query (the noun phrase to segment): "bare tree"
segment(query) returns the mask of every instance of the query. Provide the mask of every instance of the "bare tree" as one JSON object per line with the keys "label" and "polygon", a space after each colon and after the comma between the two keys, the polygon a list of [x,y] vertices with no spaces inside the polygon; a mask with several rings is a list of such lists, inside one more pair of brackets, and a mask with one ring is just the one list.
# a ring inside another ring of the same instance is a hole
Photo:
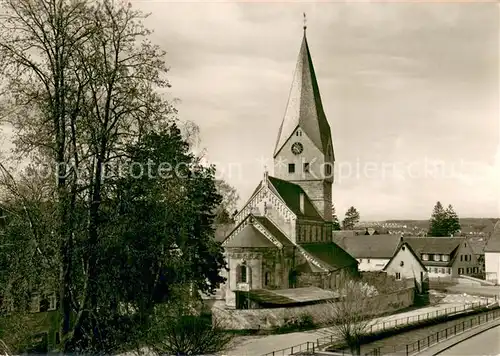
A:
{"label": "bare tree", "polygon": [[355,279],[346,279],[342,281],[338,291],[340,296],[337,300],[329,302],[326,312],[324,313],[322,323],[326,325],[331,325],[337,334],[347,346],[353,355],[359,355],[362,338],[370,331],[370,326],[374,324],[372,318],[379,310],[377,300],[378,293],[374,287]]}

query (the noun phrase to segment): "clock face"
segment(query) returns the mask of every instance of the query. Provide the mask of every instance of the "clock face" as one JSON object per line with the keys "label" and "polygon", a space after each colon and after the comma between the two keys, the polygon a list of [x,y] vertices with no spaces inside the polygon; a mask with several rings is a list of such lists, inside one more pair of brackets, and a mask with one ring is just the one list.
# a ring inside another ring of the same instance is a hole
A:
{"label": "clock face", "polygon": [[291,146],[291,150],[293,154],[297,155],[303,152],[303,145],[301,143],[297,142],[296,142]]}

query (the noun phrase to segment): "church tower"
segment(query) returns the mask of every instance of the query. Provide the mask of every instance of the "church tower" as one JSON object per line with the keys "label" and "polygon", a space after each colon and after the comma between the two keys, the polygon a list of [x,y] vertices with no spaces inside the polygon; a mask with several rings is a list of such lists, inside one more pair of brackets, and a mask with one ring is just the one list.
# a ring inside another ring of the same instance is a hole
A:
{"label": "church tower", "polygon": [[274,154],[274,175],[278,178],[297,184],[304,190],[322,217],[329,222],[332,218],[332,194],[334,154],[330,127],[323,109],[319,90],[306,36],[306,28],[304,24],[304,33],[287,105],[284,117],[280,127]]}

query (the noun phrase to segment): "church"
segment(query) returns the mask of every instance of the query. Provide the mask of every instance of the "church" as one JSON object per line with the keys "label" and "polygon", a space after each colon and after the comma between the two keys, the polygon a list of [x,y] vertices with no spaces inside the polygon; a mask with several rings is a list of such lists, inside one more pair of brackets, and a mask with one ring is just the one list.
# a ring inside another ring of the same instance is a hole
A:
{"label": "church", "polygon": [[229,270],[222,290],[227,308],[248,308],[252,294],[271,289],[278,290],[305,287],[317,287],[325,289],[336,289],[343,277],[358,275],[358,263],[354,258],[332,241],[332,198],[333,170],[335,159],[331,130],[325,114],[306,36],[305,27],[287,106],[278,134],[273,156],[274,162],[274,177],[264,171],[263,178],[241,210],[234,216],[235,226],[222,242]]}

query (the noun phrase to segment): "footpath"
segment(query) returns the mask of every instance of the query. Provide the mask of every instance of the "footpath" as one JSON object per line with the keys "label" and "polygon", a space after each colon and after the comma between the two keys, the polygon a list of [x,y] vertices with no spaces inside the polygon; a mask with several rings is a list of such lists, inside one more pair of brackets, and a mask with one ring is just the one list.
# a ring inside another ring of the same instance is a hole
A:
{"label": "footpath", "polygon": [[[328,327],[315,330],[276,335],[254,336],[239,337],[234,340],[233,347],[224,353],[224,355],[231,356],[260,356],[273,353],[275,351],[275,356],[289,355],[291,351],[286,349],[307,342],[315,343],[317,339],[321,338],[330,337],[336,333],[334,328]],[[457,302],[445,302],[434,306],[430,306],[374,319],[370,325],[377,326],[377,330],[381,328],[380,326],[385,324],[394,326],[396,321],[400,321],[400,325],[405,324],[405,320],[413,321],[422,316],[425,320],[425,315],[443,315],[455,311],[459,312],[470,306],[471,300]],[[478,298],[475,303],[482,301]],[[483,303],[487,302],[482,298]]]}

